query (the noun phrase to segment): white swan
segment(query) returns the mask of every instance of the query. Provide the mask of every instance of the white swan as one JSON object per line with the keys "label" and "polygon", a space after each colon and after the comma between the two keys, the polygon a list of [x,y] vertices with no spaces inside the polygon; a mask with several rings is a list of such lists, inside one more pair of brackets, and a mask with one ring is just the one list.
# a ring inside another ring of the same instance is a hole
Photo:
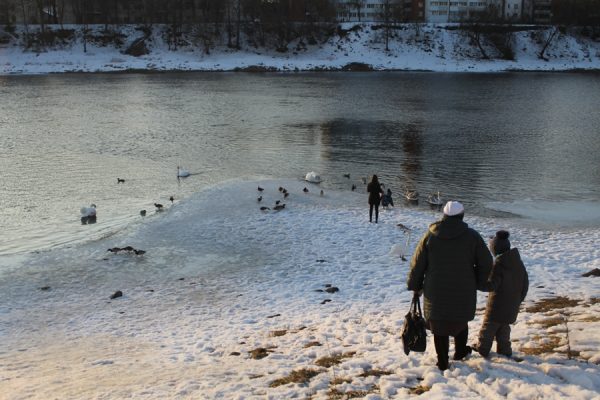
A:
{"label": "white swan", "polygon": [[178,178],[182,177],[186,177],[190,176],[190,172],[184,169],[183,169],[179,166],[177,166],[177,176]]}
{"label": "white swan", "polygon": [[320,183],[322,180],[320,176],[321,175],[319,175],[313,171],[310,172],[305,175],[305,180],[312,183]]}

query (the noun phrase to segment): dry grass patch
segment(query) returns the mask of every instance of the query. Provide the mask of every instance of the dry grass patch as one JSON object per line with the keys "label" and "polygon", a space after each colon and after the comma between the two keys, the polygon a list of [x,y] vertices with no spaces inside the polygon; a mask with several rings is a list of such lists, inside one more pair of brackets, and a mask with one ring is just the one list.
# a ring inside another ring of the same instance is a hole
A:
{"label": "dry grass patch", "polygon": [[334,365],[337,365],[341,363],[343,359],[350,358],[354,356],[356,352],[346,352],[348,353],[336,354],[337,355],[323,357],[317,360],[315,363],[317,366],[328,368]]}
{"label": "dry grass patch", "polygon": [[567,354],[568,358],[570,359],[574,357],[580,357],[581,355],[580,351],[574,350],[570,350],[566,352],[561,352],[561,353]]}
{"label": "dry grass patch", "polygon": [[366,377],[373,376],[380,377],[385,375],[389,375],[393,374],[393,372],[384,370],[370,369],[372,370],[368,370],[359,375],[359,377]]}
{"label": "dry grass patch", "polygon": [[264,358],[268,356],[269,352],[273,352],[272,351],[269,347],[269,349],[265,348],[256,348],[256,349],[249,351],[250,357],[253,359],[260,359]]}
{"label": "dry grass patch", "polygon": [[600,298],[596,298],[598,297],[594,298],[591,298],[589,302],[589,304],[594,305],[600,303]]}
{"label": "dry grass patch", "polygon": [[278,337],[283,336],[287,334],[287,330],[277,330],[270,332],[270,336],[274,337]]}
{"label": "dry grass patch", "polygon": [[577,306],[580,302],[580,300],[569,299],[568,297],[560,296],[558,297],[542,299],[530,307],[526,308],[526,312],[537,313],[542,313],[551,311],[557,309],[561,309],[573,307]]}
{"label": "dry grass patch", "polygon": [[292,383],[298,383],[305,384],[309,382],[311,378],[321,373],[321,371],[310,369],[306,369],[295,370],[290,373],[287,377],[277,379],[273,381],[269,384],[269,387],[276,387]]}
{"label": "dry grass patch", "polygon": [[558,316],[554,317],[542,320],[534,321],[530,322],[530,324],[540,325],[541,326],[546,329],[550,327],[560,325],[560,324],[564,324],[565,320],[566,319],[561,316]]}
{"label": "dry grass patch", "polygon": [[425,393],[431,389],[430,387],[423,385],[417,385],[419,386],[409,388],[409,393],[415,395],[420,395],[424,393]]}
{"label": "dry grass patch", "polygon": [[321,346],[323,345],[319,342],[317,341],[314,341],[310,342],[304,345],[304,348],[307,348],[315,346]]}
{"label": "dry grass patch", "polygon": [[539,355],[554,352],[555,347],[559,347],[561,339],[557,336],[549,336],[547,342],[542,344],[537,347],[531,347],[529,348],[521,347],[520,351],[528,355]]}
{"label": "dry grass patch", "polygon": [[329,390],[328,395],[328,400],[344,400],[349,399],[362,398],[372,393],[375,393],[379,391],[379,386],[375,385],[368,390],[354,390],[343,392],[339,390],[334,388]]}
{"label": "dry grass patch", "polygon": [[340,377],[333,379],[330,383],[330,385],[338,385],[344,383],[351,383],[353,379],[349,378]]}

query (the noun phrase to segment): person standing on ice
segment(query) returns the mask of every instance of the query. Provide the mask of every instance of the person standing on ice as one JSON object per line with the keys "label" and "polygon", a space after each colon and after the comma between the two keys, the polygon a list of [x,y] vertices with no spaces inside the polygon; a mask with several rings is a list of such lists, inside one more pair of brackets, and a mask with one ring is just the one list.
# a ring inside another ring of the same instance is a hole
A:
{"label": "person standing on ice", "polygon": [[494,338],[496,339],[496,353],[511,357],[512,353],[510,338],[510,325],[516,321],[520,304],[525,298],[528,291],[528,275],[517,248],[510,248],[509,232],[502,230],[497,232],[494,238],[489,241],[489,248],[495,257],[492,272],[488,280],[482,283],[478,289],[491,292],[488,297],[484,320],[479,334],[478,343],[472,347],[484,357],[488,357]]}
{"label": "person standing on ice", "polygon": [[461,360],[471,353],[471,347],[467,346],[468,334],[468,322],[474,319],[476,308],[476,294],[479,282],[485,282],[491,273],[493,259],[480,234],[463,222],[464,208],[459,201],[448,201],[443,210],[444,214],[441,220],[430,225],[428,230],[421,239],[411,260],[411,267],[407,281],[407,287],[417,295],[424,294],[424,315],[427,327],[434,334],[434,343],[437,355],[437,366],[442,371],[448,369],[449,336],[453,336],[455,345],[454,360]]}
{"label": "person standing on ice", "polygon": [[381,184],[379,183],[377,175],[373,175],[371,180],[367,186],[367,191],[369,194],[368,200],[369,206],[369,221],[372,222],[373,213],[373,209],[375,209],[375,223],[378,223],[378,211],[381,200],[381,197],[383,193],[383,189],[381,188]]}

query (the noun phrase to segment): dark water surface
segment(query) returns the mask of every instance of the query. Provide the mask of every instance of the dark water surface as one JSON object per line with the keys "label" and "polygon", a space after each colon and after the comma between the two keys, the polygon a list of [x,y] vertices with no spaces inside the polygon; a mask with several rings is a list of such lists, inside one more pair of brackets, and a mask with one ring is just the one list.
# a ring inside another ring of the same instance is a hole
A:
{"label": "dark water surface", "polygon": [[[362,191],[360,177],[376,174],[398,195],[404,186],[413,186],[423,194],[440,191],[445,198],[461,199],[474,214],[502,216],[507,212],[538,218],[573,214],[573,221],[593,223],[600,222],[600,75],[585,73],[552,74],[548,73],[458,74],[420,73],[305,73],[299,74],[169,73],[161,74],[103,74],[0,77],[0,255],[81,241],[90,231],[79,222],[79,207],[97,204],[99,218],[105,225],[95,230],[95,235],[108,235],[139,218],[139,209],[153,210],[153,202],[168,203],[168,197],[184,198],[208,185],[239,177],[299,177],[313,170],[322,174],[324,187],[349,190],[354,182]],[[194,174],[179,182],[175,177],[178,163]],[[126,179],[126,184],[117,184],[117,177]]]}

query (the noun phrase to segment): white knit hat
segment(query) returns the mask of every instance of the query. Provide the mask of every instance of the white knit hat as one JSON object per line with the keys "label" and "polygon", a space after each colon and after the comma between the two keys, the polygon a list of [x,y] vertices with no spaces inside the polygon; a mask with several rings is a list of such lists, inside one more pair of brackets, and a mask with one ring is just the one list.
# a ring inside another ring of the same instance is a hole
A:
{"label": "white knit hat", "polygon": [[443,213],[448,216],[453,216],[457,215],[465,213],[464,212],[464,208],[462,204],[460,202],[456,201],[448,201],[444,207],[443,209]]}

